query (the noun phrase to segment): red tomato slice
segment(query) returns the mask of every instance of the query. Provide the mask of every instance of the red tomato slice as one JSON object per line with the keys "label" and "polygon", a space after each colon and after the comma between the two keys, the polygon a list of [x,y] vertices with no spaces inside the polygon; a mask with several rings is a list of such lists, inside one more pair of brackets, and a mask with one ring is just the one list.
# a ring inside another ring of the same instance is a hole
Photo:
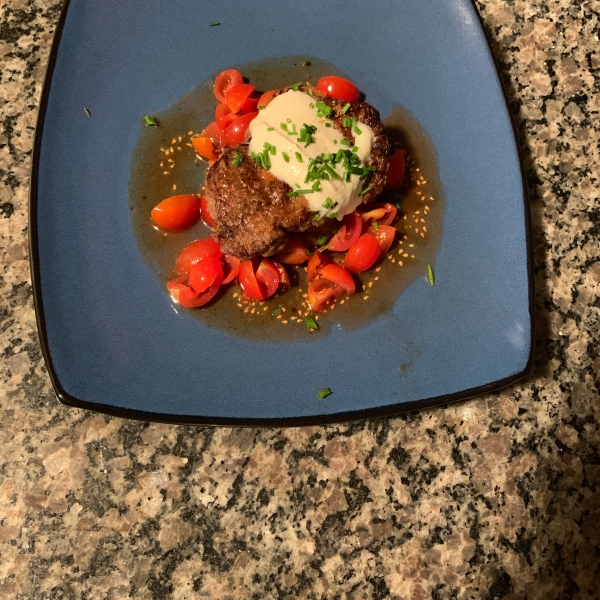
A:
{"label": "red tomato slice", "polygon": [[208,210],[208,202],[203,195],[200,200],[201,214],[203,220],[206,225],[211,228],[215,227],[215,222],[213,218],[210,214]]}
{"label": "red tomato slice", "polygon": [[342,287],[347,292],[351,294],[355,292],[356,288],[354,279],[348,270],[336,264],[332,263],[325,266],[322,272],[322,277]]}
{"label": "red tomato slice", "polygon": [[231,69],[221,72],[215,79],[214,87],[213,89],[215,97],[221,102],[225,102],[225,93],[234,85],[243,83],[242,75],[236,69]]}
{"label": "red tomato slice", "polygon": [[381,247],[377,238],[369,233],[364,233],[358,240],[348,251],[343,263],[345,268],[355,273],[360,273],[370,268],[376,262],[380,255]]}
{"label": "red tomato slice", "polygon": [[332,98],[344,100],[347,102],[357,102],[359,98],[359,90],[353,83],[343,78],[335,76],[326,76],[321,78],[320,78],[317,84],[317,88],[324,96],[328,96]]}
{"label": "red tomato slice", "polygon": [[198,196],[186,194],[173,196],[164,200],[151,210],[151,215],[153,220],[160,229],[167,231],[176,231],[185,229],[195,224],[200,216],[200,201]]}
{"label": "red tomato slice", "polygon": [[229,255],[223,255],[223,266],[224,278],[222,284],[227,284],[234,280],[238,275],[240,267],[241,261],[237,257]]}
{"label": "red tomato slice", "polygon": [[202,306],[211,300],[216,294],[221,284],[222,278],[222,273],[214,281],[211,287],[204,292],[198,294],[188,285],[184,283],[188,279],[187,275],[182,275],[167,283],[167,288],[171,297],[174,301],[187,308],[193,308]]}
{"label": "red tomato slice", "polygon": [[255,86],[250,84],[240,83],[230,87],[225,93],[225,101],[233,113],[238,113],[248,98],[255,90]]}
{"label": "red tomato slice", "polygon": [[264,299],[263,293],[259,286],[255,273],[255,266],[251,260],[241,262],[238,277],[240,285],[244,293],[249,297],[253,299],[260,300]]}
{"label": "red tomato slice", "polygon": [[287,291],[291,287],[291,283],[288,272],[286,270],[278,261],[272,260],[273,263],[277,269],[280,277],[279,289],[283,292]]}
{"label": "red tomato slice", "polygon": [[206,258],[213,257],[219,258],[222,254],[219,244],[211,238],[204,238],[191,243],[182,250],[178,257],[175,269],[178,274],[189,274],[193,266],[200,261]]}
{"label": "red tomato slice", "polygon": [[290,235],[283,249],[275,255],[276,259],[283,263],[295,265],[305,263],[309,258],[309,252],[307,247],[301,236]]}
{"label": "red tomato slice", "polygon": [[323,278],[319,278],[309,283],[308,290],[308,299],[310,304],[315,311],[319,312],[323,311],[333,304],[344,292],[344,288],[329,280]]}
{"label": "red tomato slice", "polygon": [[225,131],[225,141],[228,146],[234,147],[244,142],[249,124],[259,113],[253,112],[235,118]]}
{"label": "red tomato slice", "polygon": [[400,186],[405,175],[406,163],[404,151],[398,150],[391,158],[389,162],[390,167],[384,189],[394,189]]}
{"label": "red tomato slice", "polygon": [[257,112],[260,96],[255,93],[251,93],[246,100],[240,109],[242,114],[245,114],[253,112]]}
{"label": "red tomato slice", "polygon": [[231,122],[235,119],[236,115],[233,113],[231,111],[227,104],[223,103],[217,106],[215,110],[215,119],[218,126],[224,131]]}
{"label": "red tomato slice", "polygon": [[225,133],[223,129],[218,125],[216,121],[212,121],[202,132],[202,135],[209,137],[215,148],[217,152],[220,152],[222,148],[225,144]]}
{"label": "red tomato slice", "polygon": [[202,157],[210,161],[218,160],[219,155],[215,153],[212,141],[208,136],[196,136],[191,139],[192,144],[196,152]]}
{"label": "red tomato slice", "polygon": [[392,244],[396,233],[396,229],[388,225],[380,225],[379,228],[371,227],[367,228],[367,233],[373,235],[378,241],[380,245],[380,256],[382,256],[388,251]]}
{"label": "red tomato slice", "polygon": [[214,282],[220,273],[222,280],[223,276],[223,267],[219,258],[215,257],[209,257],[198,261],[191,269],[189,273],[189,283],[193,290],[199,294],[206,291]]}
{"label": "red tomato slice", "polygon": [[376,222],[380,225],[391,225],[395,218],[397,213],[397,208],[389,203],[382,204],[380,203],[369,204],[369,210],[361,213],[361,217],[364,223],[370,225],[374,222]]}
{"label": "red tomato slice", "polygon": [[318,278],[322,276],[322,272],[324,267],[332,262],[330,258],[325,254],[321,251],[316,251],[310,258],[307,267],[307,273],[309,281],[313,281]]}
{"label": "red tomato slice", "polygon": [[264,294],[264,299],[268,298],[274,294],[277,290],[281,280],[279,272],[274,261],[267,259],[262,259],[256,271],[256,278],[260,287]]}
{"label": "red tomato slice", "polygon": [[347,250],[359,239],[362,229],[362,220],[359,214],[356,211],[344,217],[341,228],[329,242],[326,249],[337,252],[342,252]]}
{"label": "red tomato slice", "polygon": [[261,95],[258,102],[257,107],[261,107],[266,108],[266,106],[270,103],[273,98],[273,97],[276,92],[276,90],[272,90],[266,92]]}

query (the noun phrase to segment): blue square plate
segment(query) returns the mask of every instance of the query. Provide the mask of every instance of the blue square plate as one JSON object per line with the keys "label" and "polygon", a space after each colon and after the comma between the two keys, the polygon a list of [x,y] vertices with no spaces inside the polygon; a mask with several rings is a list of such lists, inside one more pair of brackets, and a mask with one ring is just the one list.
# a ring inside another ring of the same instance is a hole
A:
{"label": "blue square plate", "polygon": [[[367,4],[354,0],[286,2],[215,0],[71,0],[63,12],[53,49],[42,100],[34,154],[30,206],[30,238],[35,301],[44,356],[59,399],[64,403],[129,417],[163,421],[245,425],[289,425],[337,421],[405,411],[455,400],[500,387],[526,375],[531,363],[532,297],[528,215],[519,155],[501,84],[476,11],[469,0],[375,0]],[[128,212],[128,180],[141,116],[165,108],[209,76],[232,65],[283,55],[313,55],[330,62],[355,81],[384,116],[393,103],[408,108],[428,133],[437,152],[446,208],[434,288],[422,277],[401,294],[389,312],[362,329],[312,336],[307,343],[247,341],[207,327],[188,315],[174,312],[163,285],[145,264],[134,239]],[[317,391],[329,386],[334,393],[319,401]],[[93,118],[86,117],[83,106],[93,109]]]}

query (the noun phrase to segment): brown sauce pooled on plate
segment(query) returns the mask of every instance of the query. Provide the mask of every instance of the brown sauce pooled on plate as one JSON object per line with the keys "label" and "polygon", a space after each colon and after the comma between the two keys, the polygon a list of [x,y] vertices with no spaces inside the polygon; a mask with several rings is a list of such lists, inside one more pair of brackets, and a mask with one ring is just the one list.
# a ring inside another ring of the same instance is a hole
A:
{"label": "brown sauce pooled on plate", "polygon": [[[393,149],[403,148],[407,157],[407,172],[402,189],[380,195],[377,201],[401,204],[395,226],[399,232],[393,245],[384,258],[369,271],[356,276],[357,292],[350,296],[344,294],[333,310],[318,314],[308,308],[306,296],[308,284],[304,267],[286,266],[292,280],[292,288],[287,292],[262,302],[241,303],[239,285],[224,285],[211,303],[199,309],[188,309],[175,305],[177,311],[186,311],[207,326],[244,338],[268,341],[310,340],[315,335],[326,335],[334,324],[348,331],[362,327],[390,310],[400,293],[419,277],[427,278],[427,264],[433,265],[441,242],[443,214],[443,195],[438,173],[436,155],[428,136],[408,111],[394,104],[390,115],[382,121]],[[200,193],[204,182],[207,165],[196,157],[189,140],[213,120],[216,103],[212,89],[214,80],[210,78],[163,111],[152,115],[158,121],[158,127],[141,126],[137,145],[132,159],[129,198],[133,231],[145,262],[165,286],[172,275],[178,254],[191,241],[210,236],[210,229],[200,223],[183,232],[165,233],[154,229],[150,217],[152,208],[167,197],[177,194]],[[260,92],[303,81],[316,83],[321,76],[333,74],[343,76],[332,64],[310,57],[287,57],[279,59],[270,59],[236,67]],[[304,321],[305,315],[316,318],[320,328],[318,332],[310,330]],[[311,65],[302,64],[306,58]]]}

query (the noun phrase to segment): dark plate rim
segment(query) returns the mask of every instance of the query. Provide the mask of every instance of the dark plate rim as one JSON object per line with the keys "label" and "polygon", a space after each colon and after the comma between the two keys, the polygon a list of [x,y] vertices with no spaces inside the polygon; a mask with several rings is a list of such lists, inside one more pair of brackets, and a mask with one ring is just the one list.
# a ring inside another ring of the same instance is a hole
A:
{"label": "dark plate rim", "polygon": [[141,411],[91,402],[71,396],[62,387],[51,360],[42,299],[37,223],[38,187],[38,177],[42,135],[53,74],[61,38],[71,0],[66,0],[58,20],[51,48],[42,90],[35,132],[30,174],[28,237],[29,241],[29,256],[35,314],[42,353],[50,379],[58,400],[65,405],[129,419],[175,424],[187,424],[242,427],[289,427],[347,422],[373,418],[395,416],[423,409],[451,403],[499,390],[524,378],[531,372],[533,367],[534,321],[534,292],[531,219],[527,182],[519,140],[499,68],[491,49],[490,42],[481,17],[473,0],[471,2],[485,37],[489,52],[493,59],[497,77],[504,96],[505,106],[510,119],[518,155],[522,180],[524,216],[527,253],[527,271],[530,326],[530,339],[528,360],[523,370],[503,379],[481,386],[446,395],[374,408],[321,415],[267,419],[259,418],[214,417],[197,415],[179,415]]}

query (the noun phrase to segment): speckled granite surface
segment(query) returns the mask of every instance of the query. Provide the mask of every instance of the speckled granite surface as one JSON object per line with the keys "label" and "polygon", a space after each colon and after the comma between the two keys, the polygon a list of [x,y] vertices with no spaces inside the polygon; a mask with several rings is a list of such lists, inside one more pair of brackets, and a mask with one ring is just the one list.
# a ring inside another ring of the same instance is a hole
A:
{"label": "speckled granite surface", "polygon": [[3,0],[0,22],[0,231],[1,246],[0,373],[0,598],[32,599],[348,598],[440,599],[600,598],[600,158],[600,5],[597,0],[486,0],[478,4],[504,77],[525,155],[533,216],[537,308],[536,370],[527,380],[504,391],[456,405],[402,417],[335,426],[277,430],[237,430],[158,425],[126,421],[62,407],[54,400],[37,341],[28,266],[27,231],[28,171],[37,109],[48,52],[61,3],[51,0]]}

